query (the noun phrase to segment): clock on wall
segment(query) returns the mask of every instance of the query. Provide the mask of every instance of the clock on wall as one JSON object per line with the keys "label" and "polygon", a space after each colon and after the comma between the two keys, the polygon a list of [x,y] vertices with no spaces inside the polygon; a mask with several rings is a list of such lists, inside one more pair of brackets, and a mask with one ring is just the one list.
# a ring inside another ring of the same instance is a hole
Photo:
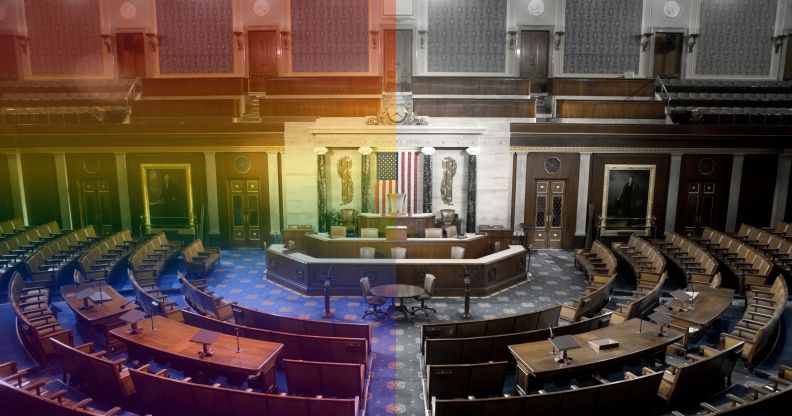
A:
{"label": "clock on wall", "polygon": [[555,174],[560,170],[561,164],[560,160],[556,157],[548,157],[544,163],[544,168],[547,173],[551,174]]}
{"label": "clock on wall", "polygon": [[680,15],[681,11],[681,6],[679,2],[675,0],[666,1],[663,7],[663,15],[667,18],[676,18]]}
{"label": "clock on wall", "polygon": [[243,174],[249,172],[251,168],[251,161],[245,156],[240,156],[235,159],[234,164],[235,170],[239,173]]}
{"label": "clock on wall", "polygon": [[125,19],[131,19],[135,17],[137,13],[137,9],[134,3],[130,1],[124,1],[120,6],[119,12],[121,16]]}
{"label": "clock on wall", "polygon": [[528,2],[527,9],[528,13],[533,16],[539,16],[543,14],[545,10],[545,3],[541,0],[531,0]]}
{"label": "clock on wall", "polygon": [[714,172],[715,167],[715,163],[713,159],[709,158],[703,158],[699,160],[697,165],[697,169],[700,174],[705,176],[710,175]]}
{"label": "clock on wall", "polygon": [[257,0],[253,5],[253,11],[256,16],[261,17],[265,17],[270,13],[271,9],[271,0]]}

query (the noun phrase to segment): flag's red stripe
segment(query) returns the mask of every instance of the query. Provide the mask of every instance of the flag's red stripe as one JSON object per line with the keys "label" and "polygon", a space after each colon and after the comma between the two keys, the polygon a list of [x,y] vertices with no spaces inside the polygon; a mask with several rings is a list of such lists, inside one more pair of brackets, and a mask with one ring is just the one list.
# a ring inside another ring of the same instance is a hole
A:
{"label": "flag's red stripe", "polygon": [[418,170],[418,153],[414,151],[413,156],[413,189],[414,211],[412,212],[418,212],[417,188],[418,174],[417,176]]}

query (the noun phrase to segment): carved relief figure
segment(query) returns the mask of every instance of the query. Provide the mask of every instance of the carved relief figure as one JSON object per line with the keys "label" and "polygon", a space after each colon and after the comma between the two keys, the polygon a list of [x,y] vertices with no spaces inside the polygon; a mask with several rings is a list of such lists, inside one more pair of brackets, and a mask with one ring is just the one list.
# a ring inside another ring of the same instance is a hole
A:
{"label": "carved relief figure", "polygon": [[442,161],[443,173],[443,177],[441,183],[441,200],[447,205],[453,205],[453,179],[455,175],[457,167],[456,161],[451,157],[447,157]]}
{"label": "carved relief figure", "polygon": [[351,173],[352,167],[352,161],[350,157],[344,156],[337,161],[337,171],[340,178],[342,186],[341,200],[343,206],[352,202],[354,193],[354,186]]}

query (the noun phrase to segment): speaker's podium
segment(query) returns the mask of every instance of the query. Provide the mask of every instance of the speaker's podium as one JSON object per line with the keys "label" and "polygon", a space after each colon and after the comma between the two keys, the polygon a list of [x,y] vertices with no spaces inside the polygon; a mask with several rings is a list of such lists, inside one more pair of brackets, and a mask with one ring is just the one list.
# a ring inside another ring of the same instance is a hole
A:
{"label": "speaker's podium", "polygon": [[386,240],[406,240],[408,235],[408,226],[402,226],[398,225],[396,226],[387,226],[385,232],[385,236]]}

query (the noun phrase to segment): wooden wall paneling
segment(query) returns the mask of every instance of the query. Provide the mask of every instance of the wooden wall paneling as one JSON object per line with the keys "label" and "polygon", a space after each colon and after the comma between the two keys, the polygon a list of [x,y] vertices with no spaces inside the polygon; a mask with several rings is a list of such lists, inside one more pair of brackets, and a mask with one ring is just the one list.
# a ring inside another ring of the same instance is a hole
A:
{"label": "wooden wall paneling", "polygon": [[141,216],[144,215],[143,196],[141,169],[141,164],[190,164],[191,170],[193,204],[194,214],[198,216],[202,207],[206,205],[206,173],[204,155],[200,153],[127,153],[127,171],[133,233],[139,232],[141,224]]}
{"label": "wooden wall paneling", "polygon": [[551,78],[549,81],[549,90],[551,95],[580,96],[619,96],[650,97],[654,97],[654,88],[653,79],[609,79],[561,78]]}
{"label": "wooden wall paneling", "polygon": [[491,77],[413,77],[413,94],[418,95],[425,95],[429,94],[436,95],[448,94],[463,95],[530,95],[531,79],[515,78]]}
{"label": "wooden wall paneling", "polygon": [[382,93],[382,78],[374,76],[350,76],[342,77],[281,77],[268,79],[266,83],[266,90],[269,95],[316,95],[339,94],[365,94],[369,95],[374,94],[378,95]]}
{"label": "wooden wall paneling", "polygon": [[21,160],[28,216],[29,225],[37,225],[56,220],[62,225],[59,199],[54,156],[50,154],[21,154]]}
{"label": "wooden wall paneling", "polygon": [[145,78],[146,74],[145,45],[144,35],[142,32],[126,33],[116,33],[116,44],[118,68],[118,77],[132,79],[139,77]]}
{"label": "wooden wall paneling", "polygon": [[262,117],[283,116],[304,116],[327,117],[359,117],[375,115],[379,113],[381,105],[381,99],[377,98],[321,99],[267,99],[265,98],[260,101],[260,114]]}
{"label": "wooden wall paneling", "polygon": [[19,78],[19,71],[15,36],[10,34],[0,35],[0,79],[15,80]]}
{"label": "wooden wall paneling", "polygon": [[142,85],[142,96],[208,96],[231,95],[243,95],[247,93],[247,79],[240,77],[201,77],[197,78],[148,78],[143,80]]}
{"label": "wooden wall paneling", "polygon": [[660,235],[664,229],[666,209],[666,199],[668,191],[670,156],[661,154],[652,155],[648,154],[593,154],[591,161],[591,170],[589,186],[589,203],[593,203],[595,207],[594,217],[596,221],[602,213],[602,206],[605,164],[625,164],[656,165],[656,171],[653,206],[653,214],[657,219],[656,225]]}
{"label": "wooden wall paneling", "polygon": [[556,101],[556,118],[603,118],[607,119],[611,118],[622,119],[665,119],[665,102],[661,101],[612,100],[574,100],[560,99]]}
{"label": "wooden wall paneling", "polygon": [[737,215],[737,227],[744,222],[758,227],[766,227],[770,226],[774,196],[776,177],[778,165],[778,155],[745,155]]}
{"label": "wooden wall paneling", "polygon": [[248,59],[250,83],[250,90],[255,91],[262,92],[266,91],[266,79],[278,76],[278,33],[274,30],[252,30],[247,32],[248,40]]}
{"label": "wooden wall paneling", "polygon": [[[564,227],[564,233],[561,247],[572,248],[575,232],[580,160],[579,154],[573,153],[529,153],[527,156],[525,204],[525,225],[531,225],[535,224],[536,210],[535,201],[536,181],[545,179],[550,180],[566,180],[566,188],[564,195],[565,202],[563,219]],[[544,170],[544,162],[551,157],[558,158],[561,163],[559,171],[553,175]],[[526,241],[532,241],[533,235],[526,235]]]}
{"label": "wooden wall paneling", "polygon": [[[114,230],[121,229],[119,194],[115,156],[109,153],[101,154],[78,154],[66,153],[67,172],[69,184],[69,197],[71,208],[71,217],[75,228],[89,225],[90,223],[83,222],[83,210],[90,209],[84,206],[85,202],[80,200],[80,187],[88,183],[93,185],[101,181],[107,183],[110,203],[110,210],[102,214],[108,215]],[[97,228],[97,232],[102,231]]]}
{"label": "wooden wall paneling", "polygon": [[14,210],[14,205],[11,193],[11,182],[7,154],[0,154],[0,195],[5,196],[0,199],[0,221],[18,218]]}
{"label": "wooden wall paneling", "polygon": [[[259,183],[260,202],[259,207],[261,226],[261,239],[265,243],[271,231],[269,207],[268,157],[266,153],[259,152],[253,153],[227,153],[223,152],[216,154],[218,200],[221,240],[224,244],[228,244],[231,238],[230,219],[229,179],[258,179]],[[236,159],[243,156],[250,160],[250,170],[246,172],[236,171],[235,164]]]}
{"label": "wooden wall paneling", "polygon": [[394,29],[387,29],[383,31],[383,69],[384,77],[383,92],[390,93],[396,92],[397,86],[397,69],[398,65],[397,58],[397,31]]}
{"label": "wooden wall paneling", "polygon": [[[709,154],[705,155],[685,154],[682,158],[680,175],[679,194],[677,208],[675,230],[683,233],[687,204],[686,198],[690,183],[701,182],[715,182],[715,204],[713,208],[714,228],[721,230],[725,228],[728,203],[732,163],[733,155],[725,155]],[[711,159],[714,163],[714,168],[711,174],[704,174],[699,171],[699,163],[706,158]]]}
{"label": "wooden wall paneling", "polygon": [[532,118],[536,116],[536,99],[517,100],[462,99],[424,98],[414,98],[413,105],[415,113],[423,116],[446,117],[489,117],[522,118]]}
{"label": "wooden wall paneling", "polygon": [[241,116],[241,99],[237,98],[204,98],[200,99],[184,99],[176,101],[168,99],[149,99],[137,100],[132,102],[132,118],[151,117],[210,117],[214,119],[227,118],[229,122],[231,118],[237,118]]}

